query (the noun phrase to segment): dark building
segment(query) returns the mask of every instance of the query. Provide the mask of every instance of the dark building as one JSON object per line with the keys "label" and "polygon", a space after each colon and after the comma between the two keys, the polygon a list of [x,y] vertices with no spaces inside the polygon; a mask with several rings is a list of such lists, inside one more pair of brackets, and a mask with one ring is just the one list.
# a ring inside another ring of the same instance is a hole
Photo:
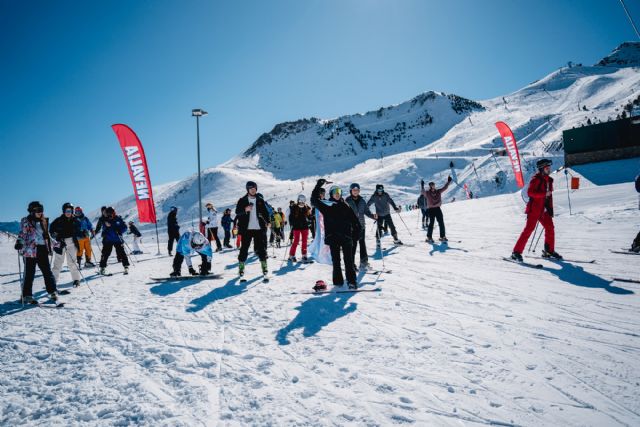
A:
{"label": "dark building", "polygon": [[563,131],[563,139],[565,155],[565,165],[570,166],[588,163],[629,158],[640,157],[640,116],[632,117]]}

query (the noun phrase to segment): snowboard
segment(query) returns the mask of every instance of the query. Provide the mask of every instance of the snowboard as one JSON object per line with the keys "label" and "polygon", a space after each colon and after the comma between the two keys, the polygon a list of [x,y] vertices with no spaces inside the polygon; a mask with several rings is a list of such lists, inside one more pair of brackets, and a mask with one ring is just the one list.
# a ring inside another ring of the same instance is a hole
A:
{"label": "snowboard", "polygon": [[174,277],[169,276],[163,277],[151,277],[150,280],[157,281],[179,281],[197,279],[219,279],[223,277],[222,275],[218,274],[209,274],[204,276],[198,275],[193,276],[189,275]]}

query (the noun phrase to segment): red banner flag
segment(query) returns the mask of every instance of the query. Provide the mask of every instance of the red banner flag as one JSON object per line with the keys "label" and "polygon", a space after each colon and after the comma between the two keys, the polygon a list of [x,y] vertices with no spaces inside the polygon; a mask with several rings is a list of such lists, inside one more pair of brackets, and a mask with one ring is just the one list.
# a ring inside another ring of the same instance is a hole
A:
{"label": "red banner flag", "polygon": [[503,140],[506,149],[510,157],[516,181],[519,188],[524,188],[524,179],[521,166],[520,158],[515,138],[511,130],[507,124],[503,122],[497,122],[495,124]]}
{"label": "red banner flag", "polygon": [[114,124],[112,127],[120,143],[134,188],[134,192],[137,204],[139,220],[142,223],[156,223],[156,214],[153,199],[152,189],[146,159],[142,145],[134,131],[124,124]]}
{"label": "red banner flag", "polygon": [[467,199],[470,199],[471,198],[470,193],[470,191],[466,182],[463,187],[465,191]]}

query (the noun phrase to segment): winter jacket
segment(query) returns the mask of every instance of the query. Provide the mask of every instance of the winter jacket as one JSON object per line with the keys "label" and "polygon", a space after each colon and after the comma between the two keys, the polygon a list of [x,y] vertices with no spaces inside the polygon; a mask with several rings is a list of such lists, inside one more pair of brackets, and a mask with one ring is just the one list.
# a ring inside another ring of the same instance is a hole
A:
{"label": "winter jacket", "polygon": [[208,209],[207,212],[206,228],[209,229],[218,227],[218,212],[214,209]]}
{"label": "winter jacket", "polygon": [[231,228],[233,221],[230,214],[224,214],[221,219],[221,225],[224,230],[229,231]]}
{"label": "winter jacket", "polygon": [[325,230],[325,244],[330,245],[354,240],[359,238],[361,226],[357,216],[348,204],[342,199],[336,202],[335,200],[320,200],[319,193],[321,186],[316,185],[311,196],[311,204],[323,214]]}
{"label": "winter jacket", "polygon": [[137,227],[133,224],[129,224],[129,234],[133,234],[136,237],[141,237],[141,234]]}
{"label": "winter jacket", "polygon": [[208,241],[200,249],[196,249],[191,246],[191,238],[192,232],[187,231],[180,238],[177,244],[176,248],[176,252],[181,254],[186,257],[189,258],[195,253],[201,254],[206,256],[208,261],[211,262],[213,253],[212,254],[212,249]]}
{"label": "winter jacket", "polygon": [[[103,242],[114,243],[122,243],[122,239],[121,235],[127,231],[127,226],[119,215],[112,218],[105,218],[104,221]],[[108,223],[111,226],[107,226]]]}
{"label": "winter jacket", "polygon": [[305,204],[302,208],[297,205],[293,205],[293,206],[289,208],[289,224],[293,230],[306,230],[310,228],[311,208]]}
{"label": "winter jacket", "polygon": [[425,196],[422,194],[421,194],[418,199],[417,203],[418,207],[422,210],[426,210],[427,208],[427,204]]}
{"label": "winter jacket", "polygon": [[[249,199],[248,195],[246,195],[239,199],[236,205],[236,211],[235,209],[238,233],[242,235],[247,229],[249,224],[250,214],[244,210],[249,204]],[[270,217],[266,202],[261,197],[256,197],[254,209],[256,209],[256,213],[261,230],[266,231]]]}
{"label": "winter jacket", "polygon": [[99,234],[102,230],[103,235],[104,233],[104,222],[106,219],[107,218],[103,215],[101,215],[98,220],[96,226],[95,230],[95,234]]}
{"label": "winter jacket", "polygon": [[396,210],[398,209],[396,205],[388,193],[384,192],[379,196],[377,192],[372,195],[367,203],[367,207],[369,207],[373,204],[375,204],[376,214],[380,217],[390,215],[389,204]]}
{"label": "winter jacket", "polygon": [[37,248],[36,235],[37,237],[36,223],[40,221],[43,237],[49,253],[51,252],[50,237],[48,231],[48,218],[43,217],[39,220],[30,215],[21,219],[20,227],[20,231],[18,234],[18,239],[24,245],[20,252],[24,257],[31,258],[36,258],[37,254]]}
{"label": "winter jacket", "polygon": [[80,238],[90,237],[93,232],[93,227],[91,222],[86,216],[82,215],[82,216],[75,217],[79,220],[80,224],[80,234],[75,237]]}
{"label": "winter jacket", "polygon": [[274,212],[272,216],[272,223],[274,228],[282,228],[284,224],[284,214],[280,212]]}
{"label": "winter jacket", "polygon": [[52,238],[60,242],[68,238],[72,238],[75,245],[79,248],[78,240],[77,236],[81,235],[81,225],[79,220],[75,217],[68,218],[63,214],[51,223],[49,227],[49,233]]}
{"label": "winter jacket", "polygon": [[169,235],[179,234],[180,227],[177,220],[177,211],[172,211],[168,214],[167,219],[167,230]]}
{"label": "winter jacket", "polygon": [[525,213],[531,216],[539,218],[545,210],[553,218],[553,196],[546,197],[546,191],[553,191],[553,178],[544,174],[538,173],[533,176],[528,187],[527,193],[529,198],[525,211]]}
{"label": "winter jacket", "polygon": [[365,215],[370,218],[374,220],[374,216],[370,211],[369,207],[363,198],[359,196],[355,198],[351,195],[345,199],[346,202],[351,208],[358,218],[361,226],[360,234],[360,238],[364,237],[364,232],[366,228]]}
{"label": "winter jacket", "polygon": [[441,207],[442,203],[442,199],[441,194],[447,190],[449,186],[450,182],[449,180],[442,188],[433,190],[426,190],[423,186],[421,193],[424,196],[427,203],[427,208],[434,208]]}

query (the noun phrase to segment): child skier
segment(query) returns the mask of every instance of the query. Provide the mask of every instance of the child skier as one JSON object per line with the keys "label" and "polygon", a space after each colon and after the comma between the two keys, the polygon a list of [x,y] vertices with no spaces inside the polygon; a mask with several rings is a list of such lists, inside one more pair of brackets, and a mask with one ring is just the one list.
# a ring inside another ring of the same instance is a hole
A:
{"label": "child skier", "polygon": [[139,245],[141,241],[141,234],[137,227],[135,225],[133,221],[129,221],[128,225],[128,229],[129,233],[127,234],[132,234],[133,236],[133,250],[131,253],[134,255],[138,255],[143,253]]}
{"label": "child skier", "polygon": [[289,208],[289,221],[293,234],[293,241],[289,253],[289,262],[297,262],[295,255],[298,245],[301,241],[301,246],[302,262],[304,263],[308,262],[307,253],[307,249],[311,209],[306,203],[306,197],[302,194],[297,197],[297,203]]}
{"label": "child skier", "polygon": [[[181,267],[183,260],[186,261],[190,274],[194,276],[199,274],[203,276],[207,275],[211,272],[212,250],[209,241],[202,233],[188,231],[181,236],[176,247],[176,253],[173,262],[173,272],[169,275],[172,277],[181,277]],[[198,274],[194,269],[192,264],[191,257],[195,253],[199,254],[202,260]]]}

